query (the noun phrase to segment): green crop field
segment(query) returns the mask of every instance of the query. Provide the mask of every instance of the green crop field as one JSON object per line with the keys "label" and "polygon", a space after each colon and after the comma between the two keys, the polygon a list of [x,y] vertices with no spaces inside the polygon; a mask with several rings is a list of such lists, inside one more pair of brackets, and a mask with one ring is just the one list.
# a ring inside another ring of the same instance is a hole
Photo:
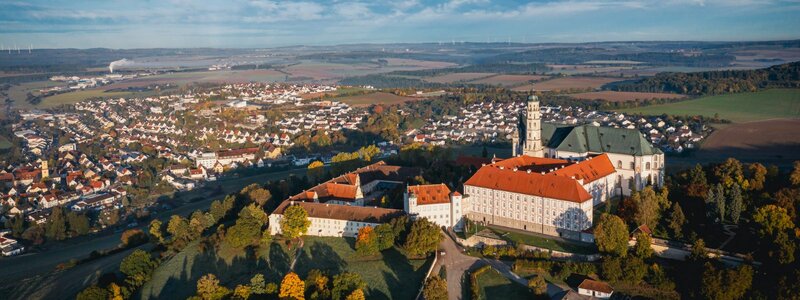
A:
{"label": "green crop field", "polygon": [[721,118],[730,120],[738,123],[781,118],[800,118],[800,89],[771,89],[752,93],[745,93],[703,97],[696,99],[666,104],[646,106],[635,108],[618,110],[625,113],[639,113],[647,115],[659,115],[663,114],[676,115],[702,115],[712,117],[716,114]]}
{"label": "green crop field", "polygon": [[[251,252],[233,251],[223,246],[216,250],[204,247],[198,242],[193,243],[157,268],[149,282],[144,285],[136,298],[141,299],[184,299],[195,294],[197,280],[205,274],[212,273],[219,278],[220,284],[232,288],[237,284],[247,284],[252,276],[258,273],[264,274],[267,281],[279,283],[283,275],[287,273],[295,252],[287,248],[284,242],[276,239],[269,247]],[[409,260],[396,249],[390,249],[377,256],[364,258],[356,253],[353,246],[354,239],[348,238],[320,237],[304,237],[305,244],[297,260],[294,271],[304,279],[311,269],[320,269],[332,276],[345,271],[358,273],[367,284],[367,299],[413,299],[421,287],[422,281],[430,265],[430,260]]]}

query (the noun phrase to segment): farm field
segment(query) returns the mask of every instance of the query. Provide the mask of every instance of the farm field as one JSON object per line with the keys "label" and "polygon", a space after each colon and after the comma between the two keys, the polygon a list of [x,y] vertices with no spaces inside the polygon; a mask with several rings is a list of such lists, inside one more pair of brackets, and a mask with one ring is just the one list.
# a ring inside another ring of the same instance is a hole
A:
{"label": "farm field", "polygon": [[479,298],[488,300],[495,299],[529,299],[533,297],[530,290],[526,287],[511,281],[493,268],[482,273],[477,276],[477,281],[480,293]]}
{"label": "farm field", "polygon": [[[282,241],[275,241],[266,249],[261,249],[249,254],[242,252],[237,253],[223,247],[219,251],[208,250],[202,251],[199,243],[195,242],[156,269],[151,280],[139,292],[138,299],[184,299],[195,294],[197,279],[206,274],[213,273],[218,277],[221,285],[232,287],[238,284],[247,283],[252,276],[258,273],[264,274],[266,281],[279,283],[281,278],[289,271],[295,252],[287,248]],[[371,258],[363,258],[357,255],[353,247],[354,239],[326,237],[304,237],[305,244],[297,259],[294,271],[304,279],[311,269],[325,270],[330,276],[346,271],[358,273],[367,284],[367,295],[369,299],[410,299],[415,297],[430,264],[428,260],[408,260],[399,252],[393,249]]]}
{"label": "farm field", "polygon": [[471,81],[468,83],[494,85],[511,86],[526,83],[530,81],[546,79],[549,76],[535,75],[497,75],[490,77]]}
{"label": "farm field", "polygon": [[586,100],[594,100],[599,99],[614,102],[621,102],[638,100],[661,99],[677,99],[686,98],[685,95],[666,93],[655,93],[633,92],[605,91],[600,91],[598,92],[592,92],[572,94],[568,94],[569,97]]}
{"label": "farm field", "polygon": [[338,98],[334,100],[343,102],[353,106],[370,106],[373,104],[385,104],[389,105],[402,103],[408,101],[420,100],[420,98],[408,97],[404,96],[400,96],[389,93],[381,92],[377,92],[369,94],[342,97]]}
{"label": "farm field", "polygon": [[796,130],[800,127],[800,119],[783,119],[781,120],[768,120],[726,125],[713,133],[704,141],[700,150],[695,153],[695,159],[702,161],[721,161],[729,157],[735,157],[744,161],[756,161],[764,163],[782,163],[800,160],[800,131]]}
{"label": "farm field", "polygon": [[518,91],[527,91],[532,89],[542,91],[566,90],[573,89],[595,89],[599,88],[605,84],[621,80],[621,78],[599,77],[562,77],[548,80],[532,84],[525,85],[517,87],[511,90]]}
{"label": "farm field", "polygon": [[636,113],[648,115],[659,115],[663,114],[676,115],[702,115],[712,117],[716,114],[721,118],[730,120],[736,123],[782,118],[796,119],[800,117],[800,89],[772,89],[758,92],[702,97],[702,98],[667,104],[655,105],[618,110],[625,113]]}
{"label": "farm field", "polygon": [[419,60],[415,59],[395,58],[385,58],[389,66],[403,66],[417,68],[428,68],[432,69],[445,68],[457,66],[457,64],[448,62],[436,61]]}
{"label": "farm field", "polygon": [[497,74],[493,73],[488,73],[468,72],[463,73],[451,73],[447,74],[428,77],[423,79],[428,82],[441,83],[448,83],[461,82],[473,80],[493,76]]}

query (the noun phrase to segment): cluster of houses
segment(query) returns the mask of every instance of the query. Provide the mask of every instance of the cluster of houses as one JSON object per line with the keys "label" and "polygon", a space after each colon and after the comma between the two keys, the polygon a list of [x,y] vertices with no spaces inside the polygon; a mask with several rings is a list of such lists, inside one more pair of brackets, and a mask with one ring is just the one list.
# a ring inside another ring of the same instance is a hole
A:
{"label": "cluster of houses", "polygon": [[[468,105],[457,116],[446,115],[431,119],[422,127],[405,132],[406,137],[411,141],[436,145],[459,143],[471,143],[480,141],[493,142],[500,140],[510,140],[525,110],[525,102],[481,102]],[[698,121],[669,120],[657,116],[645,117],[626,115],[622,113],[587,110],[578,107],[542,106],[540,110],[542,121],[550,123],[572,125],[585,124],[600,127],[635,129],[646,135],[648,140],[665,152],[680,153],[688,149],[694,149],[710,132],[710,128]]]}

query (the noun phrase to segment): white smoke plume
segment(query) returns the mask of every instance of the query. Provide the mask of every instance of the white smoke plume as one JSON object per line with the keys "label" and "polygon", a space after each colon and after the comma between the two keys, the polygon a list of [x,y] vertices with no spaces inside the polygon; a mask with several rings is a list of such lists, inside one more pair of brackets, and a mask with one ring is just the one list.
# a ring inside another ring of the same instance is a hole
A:
{"label": "white smoke plume", "polygon": [[134,63],[134,61],[132,60],[128,60],[124,58],[123,59],[111,62],[108,67],[111,74],[112,73],[113,73],[114,68],[117,67],[133,65]]}

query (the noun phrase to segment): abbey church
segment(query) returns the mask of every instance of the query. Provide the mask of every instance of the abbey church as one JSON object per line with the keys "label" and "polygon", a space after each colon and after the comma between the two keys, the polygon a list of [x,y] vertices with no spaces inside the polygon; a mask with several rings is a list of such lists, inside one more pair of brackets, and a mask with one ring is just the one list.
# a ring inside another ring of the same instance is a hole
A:
{"label": "abbey church", "polygon": [[495,225],[592,242],[594,236],[586,231],[592,227],[594,207],[613,197],[628,195],[634,190],[641,190],[646,184],[663,185],[664,154],[648,142],[638,130],[583,125],[577,126],[543,123],[537,96],[530,96],[527,103],[525,117],[513,138],[513,157],[482,166],[464,185],[463,214],[471,220],[488,225]]}

